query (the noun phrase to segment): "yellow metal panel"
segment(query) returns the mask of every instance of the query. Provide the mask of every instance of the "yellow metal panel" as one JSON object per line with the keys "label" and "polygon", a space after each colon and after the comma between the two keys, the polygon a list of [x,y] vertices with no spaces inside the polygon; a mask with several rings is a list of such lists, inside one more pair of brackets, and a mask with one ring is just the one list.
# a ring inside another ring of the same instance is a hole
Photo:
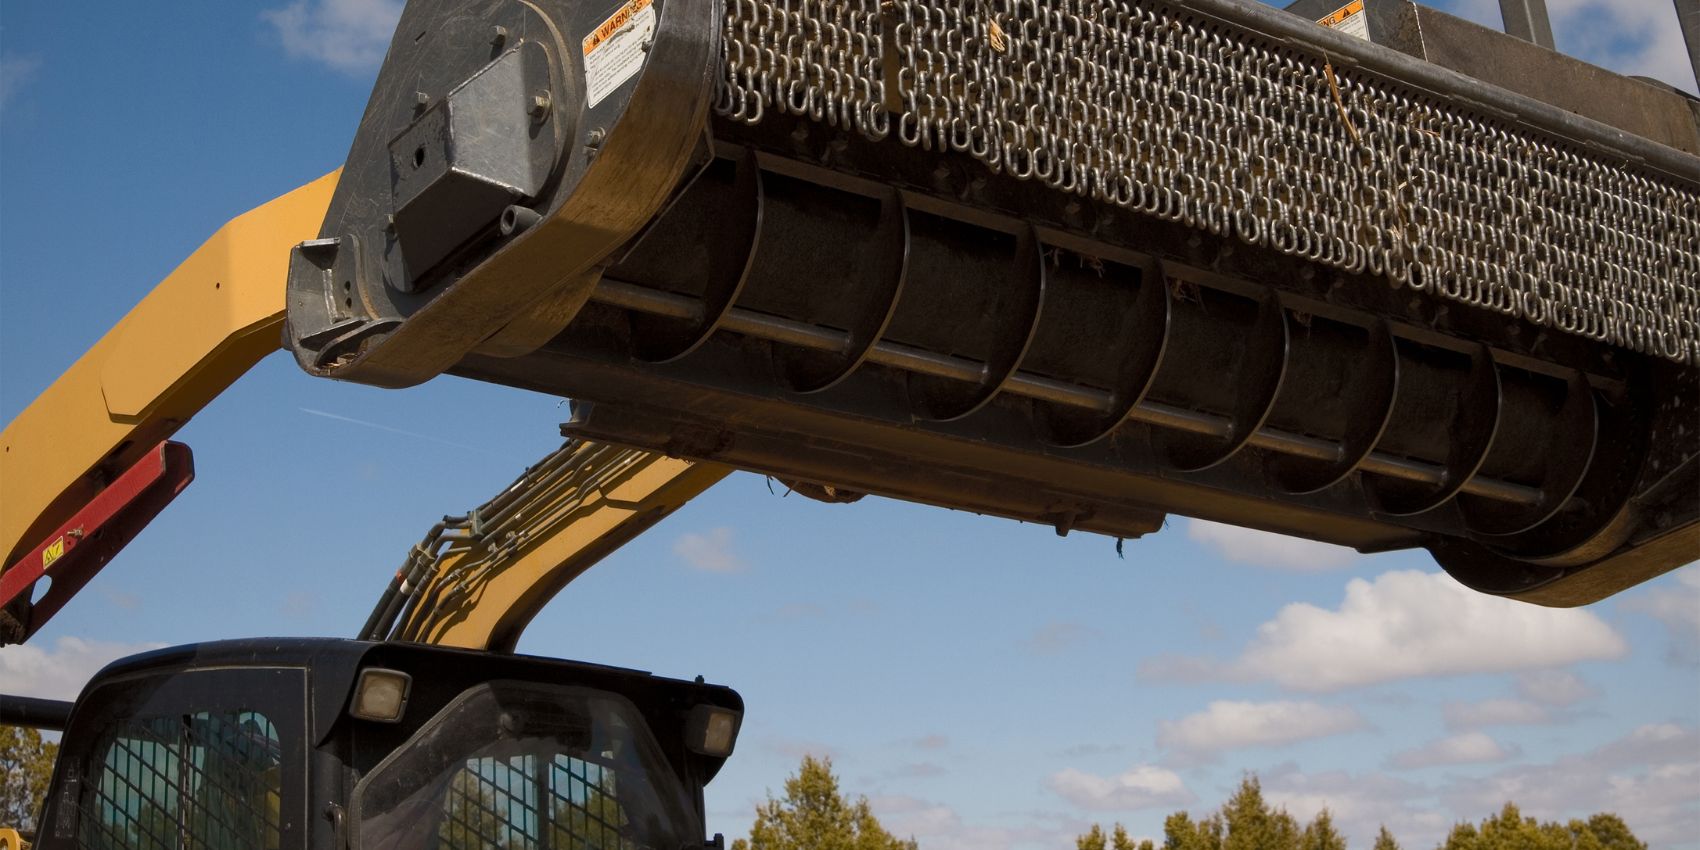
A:
{"label": "yellow metal panel", "polygon": [[104,477],[123,468],[178,428],[280,343],[289,250],[297,243],[317,237],[340,172],[334,172],[228,222],[163,281],[0,433],[0,571],[104,486]]}

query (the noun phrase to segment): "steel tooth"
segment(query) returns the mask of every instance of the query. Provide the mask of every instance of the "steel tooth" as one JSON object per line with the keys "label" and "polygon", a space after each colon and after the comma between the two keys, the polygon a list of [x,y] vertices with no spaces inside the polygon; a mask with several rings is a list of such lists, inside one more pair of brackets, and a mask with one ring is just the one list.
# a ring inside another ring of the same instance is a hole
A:
{"label": "steel tooth", "polygon": [[896,313],[908,276],[911,234],[908,209],[901,191],[893,188],[883,201],[875,239],[880,255],[875,279],[856,289],[862,308],[860,314],[848,329],[845,349],[836,353],[817,352],[806,349],[787,349],[776,353],[782,374],[791,390],[801,394],[820,392],[834,386],[860,368],[883,336]]}
{"label": "steel tooth", "polygon": [[1171,310],[1170,292],[1160,260],[1151,257],[1141,264],[1139,290],[1133,309],[1125,315],[1112,355],[1119,363],[1118,382],[1112,389],[1108,413],[1041,402],[1035,404],[1035,423],[1041,439],[1054,446],[1073,448],[1089,445],[1106,437],[1130,417],[1153,385],[1167,348]]}
{"label": "steel tooth", "polygon": [[1286,311],[1275,292],[1269,290],[1260,301],[1256,318],[1235,376],[1234,409],[1231,415],[1229,433],[1224,437],[1210,437],[1173,431],[1160,432],[1155,439],[1159,453],[1173,469],[1184,472],[1200,471],[1219,465],[1248,445],[1272,412],[1286,374],[1289,352],[1289,330]]}
{"label": "steel tooth", "polygon": [[1046,292],[1046,271],[1043,246],[1035,229],[1030,224],[1020,235],[1010,281],[1022,300],[992,320],[1003,322],[982,365],[980,382],[969,384],[911,373],[908,380],[909,392],[918,418],[944,422],[962,419],[981,409],[997,395],[1017,372],[1037,332]]}
{"label": "steel tooth", "polygon": [[711,337],[733,307],[749,278],[759,248],[764,202],[761,174],[753,150],[748,149],[736,163],[731,207],[720,211],[710,224],[711,234],[706,245],[710,252],[710,272],[701,301],[703,310],[693,318],[684,320],[651,316],[633,316],[633,349],[638,359],[654,363],[664,363],[685,357]]}
{"label": "steel tooth", "polygon": [[1387,322],[1378,321],[1368,329],[1368,340],[1350,392],[1355,402],[1340,443],[1340,454],[1336,461],[1328,462],[1288,455],[1276,458],[1271,468],[1282,490],[1300,496],[1329,488],[1354,472],[1370,455],[1386,430],[1393,415],[1399,384],[1399,357],[1396,343]]}
{"label": "steel tooth", "polygon": [[1526,532],[1544,523],[1558,513],[1581,486],[1596,453],[1599,434],[1598,402],[1585,375],[1574,371],[1568,382],[1564,404],[1559,413],[1550,445],[1563,448],[1544,452],[1545,465],[1540,481],[1541,501],[1534,505],[1508,505],[1465,493],[1457,496],[1466,528],[1474,536],[1480,538],[1502,538]]}
{"label": "steel tooth", "polygon": [[1419,485],[1382,478],[1365,484],[1376,512],[1390,516],[1410,516],[1435,510],[1451,501],[1480,470],[1492,447],[1500,423],[1502,399],[1499,371],[1487,346],[1479,345],[1472,358],[1471,372],[1463,389],[1458,408],[1450,427],[1450,446],[1442,482],[1437,485]]}

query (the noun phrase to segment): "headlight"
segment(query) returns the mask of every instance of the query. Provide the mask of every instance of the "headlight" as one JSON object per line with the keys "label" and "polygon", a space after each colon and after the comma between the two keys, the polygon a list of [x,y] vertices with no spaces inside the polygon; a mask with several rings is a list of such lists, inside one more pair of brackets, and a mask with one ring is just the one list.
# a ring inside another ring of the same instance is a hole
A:
{"label": "headlight", "polygon": [[723,758],[731,755],[741,720],[741,713],[724,707],[711,705],[698,705],[693,708],[686,731],[686,744],[688,749],[699,754]]}
{"label": "headlight", "polygon": [[380,722],[395,723],[401,719],[405,710],[411,683],[410,674],[396,670],[377,668],[366,668],[361,671],[349,713],[356,718]]}

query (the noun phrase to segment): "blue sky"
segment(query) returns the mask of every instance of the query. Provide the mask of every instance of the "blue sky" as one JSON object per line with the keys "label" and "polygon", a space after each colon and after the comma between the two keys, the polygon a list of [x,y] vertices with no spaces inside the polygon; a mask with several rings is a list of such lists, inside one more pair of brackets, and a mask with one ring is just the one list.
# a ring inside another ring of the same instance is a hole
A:
{"label": "blue sky", "polygon": [[[742,835],[757,801],[807,752],[832,755],[850,791],[867,794],[889,826],[931,848],[1063,848],[1090,820],[1125,822],[1136,835],[1156,835],[1166,811],[1214,807],[1248,769],[1258,771],[1272,796],[1305,818],[1327,804],[1362,848],[1383,821],[1410,847],[1429,847],[1452,821],[1483,816],[1509,796],[1543,819],[1614,809],[1659,846],[1700,849],[1700,575],[1692,566],[1583,611],[1554,612],[1463,593],[1418,552],[1373,557],[1173,518],[1166,530],[1115,555],[1113,541],[878,499],[838,507],[772,494],[759,476],[731,478],[569,587],[528,631],[521,649],[719,681],[740,688],[751,708],[738,754],[710,791],[710,830]],[[0,419],[8,420],[224,220],[337,166],[345,155],[398,4],[385,0],[236,3],[106,4],[99,15],[67,15],[62,4],[6,0],[0,8]],[[309,379],[282,355],[271,357],[180,433],[197,454],[198,481],[31,645],[0,650],[0,689],[68,696],[103,661],[142,645],[264,634],[352,634],[404,553],[438,515],[475,505],[556,444],[561,400],[450,378],[396,393]],[[1692,88],[1665,0],[1553,0],[1561,48]],[[1492,21],[1493,0],[1464,0],[1458,11]]]}

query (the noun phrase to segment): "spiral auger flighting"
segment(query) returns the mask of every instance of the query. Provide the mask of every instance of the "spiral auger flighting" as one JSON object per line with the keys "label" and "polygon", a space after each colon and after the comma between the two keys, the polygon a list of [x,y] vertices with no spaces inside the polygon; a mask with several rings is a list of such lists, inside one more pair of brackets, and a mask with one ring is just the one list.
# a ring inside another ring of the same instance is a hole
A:
{"label": "spiral auger flighting", "polygon": [[305,368],[341,378],[400,386],[446,371],[574,397],[576,435],[809,481],[1130,538],[1156,529],[1169,511],[1376,550],[1423,546],[1472,587],[1554,605],[1587,602],[1689,560],[1700,547],[1700,414],[1700,117],[1683,96],[1591,69],[1590,83],[1680,114],[1657,138],[1516,91],[1244,0],[768,0],[511,3],[412,2],[390,55],[322,237],[300,248],[292,271],[291,342]]}

